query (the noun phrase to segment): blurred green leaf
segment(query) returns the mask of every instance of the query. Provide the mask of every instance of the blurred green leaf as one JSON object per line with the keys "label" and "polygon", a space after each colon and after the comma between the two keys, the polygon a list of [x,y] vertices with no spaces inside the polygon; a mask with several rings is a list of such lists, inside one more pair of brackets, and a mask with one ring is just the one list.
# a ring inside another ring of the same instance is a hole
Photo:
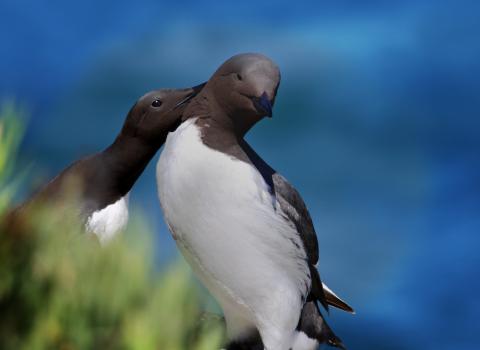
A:
{"label": "blurred green leaf", "polygon": [[14,179],[10,179],[15,166],[15,161],[17,154],[19,145],[24,132],[24,127],[22,121],[25,117],[25,112],[12,101],[10,101],[3,104],[0,108],[0,213],[5,210],[13,197],[24,176],[20,175]]}
{"label": "blurred green leaf", "polygon": [[152,234],[144,224],[145,220],[133,218],[127,231],[106,247],[101,247],[94,238],[84,233],[81,225],[68,212],[46,206],[29,211],[24,218],[26,225],[22,232],[14,232],[1,221],[15,191],[15,182],[9,182],[23,128],[16,116],[13,105],[2,108],[0,120],[0,219],[0,258],[0,349],[121,349],[204,350],[218,349],[224,338],[223,323],[220,318],[205,320],[202,316],[207,299],[197,288],[185,263],[178,261],[160,272],[156,271],[153,260]]}

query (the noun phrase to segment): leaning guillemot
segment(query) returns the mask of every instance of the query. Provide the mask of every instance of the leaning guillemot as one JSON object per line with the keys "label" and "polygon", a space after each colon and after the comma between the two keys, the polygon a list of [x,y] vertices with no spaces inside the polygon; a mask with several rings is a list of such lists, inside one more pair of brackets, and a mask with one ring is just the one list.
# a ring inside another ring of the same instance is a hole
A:
{"label": "leaning guillemot", "polygon": [[[8,220],[11,229],[15,230],[15,223],[21,223],[23,214],[30,208],[44,203],[51,204],[68,204],[75,213],[86,226],[86,230],[95,234],[102,244],[108,241],[126,226],[128,219],[128,193],[149,162],[164,143],[168,133],[174,130],[180,124],[182,114],[189,101],[200,91],[204,84],[192,88],[182,89],[162,89],[149,92],[140,98],[129,111],[121,130],[112,144],[103,151],[81,159],[75,162],[65,169],[25,202],[9,214]],[[73,190],[75,194],[75,201],[71,201],[69,197]]]}
{"label": "leaning guillemot", "polygon": [[299,350],[316,349],[320,342],[343,348],[341,340],[331,331],[320,312],[317,301],[327,308],[329,304],[353,313],[349,306],[322,284],[316,266],[318,259],[318,242],[310,215],[301,197],[294,187],[256,154],[243,138],[250,128],[266,115],[270,117],[280,80],[280,70],[269,58],[258,54],[242,54],[230,58],[214,74],[203,89],[190,103],[183,114],[183,123],[168,137],[157,166],[157,180],[159,197],[166,221],[177,245],[196,274],[217,300],[224,311],[230,343],[228,349],[251,349],[258,346],[267,350]]}

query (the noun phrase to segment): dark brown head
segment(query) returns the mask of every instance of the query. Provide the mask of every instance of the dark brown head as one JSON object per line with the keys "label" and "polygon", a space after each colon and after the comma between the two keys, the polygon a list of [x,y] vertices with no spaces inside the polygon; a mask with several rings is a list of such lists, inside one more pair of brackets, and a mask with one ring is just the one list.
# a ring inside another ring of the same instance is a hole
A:
{"label": "dark brown head", "polygon": [[264,55],[253,53],[235,55],[222,64],[206,84],[204,91],[205,95],[215,100],[215,104],[221,111],[217,117],[212,112],[212,118],[223,118],[222,122],[227,126],[232,126],[237,134],[243,135],[257,122],[265,116],[272,117],[272,108],[280,81],[280,72],[276,64],[270,59]]}
{"label": "dark brown head", "polygon": [[173,131],[180,123],[182,114],[189,101],[199,93],[205,84],[202,84],[191,88],[181,89],[163,89],[151,91],[140,98],[131,109],[127,116],[123,127],[121,133],[126,136],[139,138],[147,143],[156,143],[162,141],[168,132]]}

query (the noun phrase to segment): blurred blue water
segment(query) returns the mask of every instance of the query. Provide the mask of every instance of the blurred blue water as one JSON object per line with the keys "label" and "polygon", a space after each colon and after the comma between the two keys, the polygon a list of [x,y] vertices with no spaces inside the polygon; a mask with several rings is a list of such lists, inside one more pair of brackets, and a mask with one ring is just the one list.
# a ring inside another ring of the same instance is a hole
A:
{"label": "blurred blue water", "polygon": [[[480,312],[479,248],[480,238],[480,97],[480,24],[479,17],[480,3],[471,1],[367,1],[305,2],[296,6],[286,0],[261,4],[251,0],[237,3],[198,2],[116,1],[50,2],[48,6],[39,2],[4,0],[0,5],[0,97],[14,97],[32,111],[22,155],[24,162],[32,162],[48,178],[79,156],[99,150],[112,141],[132,103],[146,91],[160,87],[190,86],[205,80],[223,60],[240,51],[259,51],[272,57],[282,69],[282,82],[272,120],[261,122],[247,138],[266,160],[290,179],[303,194],[316,223],[321,249],[321,272],[326,281],[357,308],[356,317],[333,312],[331,323],[351,349],[478,349],[480,326],[475,316]],[[176,249],[163,224],[155,192],[154,160],[132,192],[131,203],[144,209],[156,231],[159,262],[173,258]]]}

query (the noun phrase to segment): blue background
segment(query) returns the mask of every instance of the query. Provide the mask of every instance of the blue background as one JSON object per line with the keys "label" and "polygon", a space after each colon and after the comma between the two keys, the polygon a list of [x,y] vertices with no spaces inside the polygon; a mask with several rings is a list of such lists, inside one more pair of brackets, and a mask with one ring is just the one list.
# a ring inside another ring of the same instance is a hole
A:
{"label": "blue background", "polygon": [[[321,272],[324,280],[358,310],[355,316],[333,311],[329,322],[351,349],[479,349],[480,257],[478,251],[480,240],[480,94],[480,3],[476,1],[354,1],[276,2],[152,1],[57,1],[44,2],[3,0],[0,5],[0,98],[15,100],[30,111],[26,138],[22,146],[22,162],[31,163],[42,176],[31,180],[34,188],[80,156],[100,150],[114,139],[131,104],[147,91],[157,88],[190,86],[206,80],[216,67],[233,54],[248,51],[262,52],[275,60],[282,70],[282,82],[272,120],[264,120],[251,131],[247,139],[268,162],[287,177],[302,193],[316,224],[321,248]],[[156,195],[153,160],[131,194],[131,204],[145,210],[156,233],[159,264],[175,257],[175,247],[162,221]]]}

